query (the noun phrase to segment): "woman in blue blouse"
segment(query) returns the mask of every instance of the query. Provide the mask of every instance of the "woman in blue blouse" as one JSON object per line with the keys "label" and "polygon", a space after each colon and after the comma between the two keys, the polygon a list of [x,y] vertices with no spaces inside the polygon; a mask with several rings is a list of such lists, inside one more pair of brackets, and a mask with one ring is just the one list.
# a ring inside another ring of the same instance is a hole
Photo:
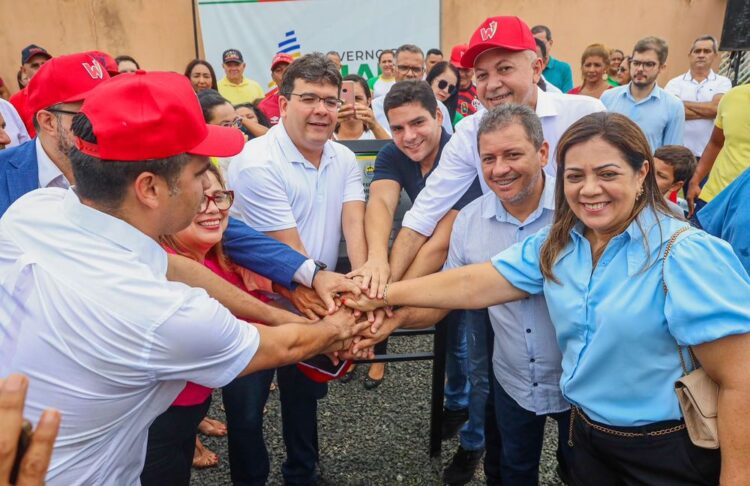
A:
{"label": "woman in blue blouse", "polygon": [[[596,113],[584,117],[569,128],[559,141],[554,224],[494,257],[492,261],[388,285],[384,299],[369,300],[365,295],[346,304],[366,311],[387,305],[447,308],[481,308],[544,293],[563,356],[561,390],[575,411],[572,434],[574,457],[573,472],[581,484],[601,485],[658,484],[718,484],[721,465],[721,484],[750,484],[750,359],[750,279],[729,245],[699,230],[690,229],[679,236],[665,262],[663,258],[667,241],[687,222],[673,218],[660,195],[652,169],[653,161],[647,139],[633,122],[620,114]],[[690,345],[708,374],[719,384],[719,430],[722,451],[696,448],[689,440],[672,386],[682,373],[676,342],[682,347]],[[661,275],[669,288],[665,296]]]}

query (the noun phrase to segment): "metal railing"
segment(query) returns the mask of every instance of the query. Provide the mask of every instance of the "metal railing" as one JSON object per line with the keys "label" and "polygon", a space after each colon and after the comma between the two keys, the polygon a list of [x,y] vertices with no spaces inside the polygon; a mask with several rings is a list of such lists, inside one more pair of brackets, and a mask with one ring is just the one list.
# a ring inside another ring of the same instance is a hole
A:
{"label": "metal railing", "polygon": [[737,85],[750,83],[750,54],[744,51],[734,51],[730,52],[722,52],[719,70],[719,74],[726,76],[732,81],[733,85]]}

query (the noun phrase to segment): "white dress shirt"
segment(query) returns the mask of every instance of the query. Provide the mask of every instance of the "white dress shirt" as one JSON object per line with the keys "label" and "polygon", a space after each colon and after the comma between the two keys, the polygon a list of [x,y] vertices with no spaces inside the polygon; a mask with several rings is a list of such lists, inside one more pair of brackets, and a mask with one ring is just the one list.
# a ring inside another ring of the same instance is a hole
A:
{"label": "white dress shirt", "polygon": [[230,165],[227,177],[229,187],[235,191],[235,200],[230,212],[232,216],[241,220],[258,231],[265,232],[296,228],[307,253],[310,257],[323,262],[330,268],[335,268],[338,258],[339,246],[342,236],[342,210],[345,203],[353,201],[365,201],[361,170],[352,151],[337,142],[326,141],[318,169],[306,159],[294,145],[281,121],[264,135],[248,142],[242,152],[236,156]]}
{"label": "white dress shirt", "polygon": [[70,183],[65,177],[59,168],[50,158],[43,148],[38,136],[35,141],[35,146],[38,166],[39,182],[39,187],[44,188],[53,187],[66,189],[70,187]]}
{"label": "white dress shirt", "polygon": [[[694,79],[690,71],[674,78],[668,82],[664,89],[683,101],[696,102],[710,102],[717,95],[727,93],[732,87],[731,81],[726,77],[717,74],[711,69],[707,78],[699,82]],[[690,149],[696,157],[700,157],[708,142],[714,126],[714,118],[710,119],[700,119],[686,120],[684,127],[684,145]]]}
{"label": "white dress shirt", "polygon": [[0,377],[16,372],[27,374],[30,382],[24,415],[36,423],[45,408],[60,409],[62,421],[47,477],[47,485],[138,485],[146,451],[148,428],[155,418],[169,407],[188,380],[209,387],[220,387],[230,382],[247,366],[260,344],[257,329],[238,320],[204,291],[166,280],[167,258],[163,249],[153,240],[124,221],[81,204],[73,189],[50,188],[33,191],[20,198],[0,219]]}
{"label": "white dress shirt", "polygon": [[[455,133],[442,152],[439,164],[428,179],[425,187],[403,219],[403,225],[425,236],[431,235],[438,222],[447,213],[466,191],[478,175],[484,193],[490,192],[482,175],[481,165],[477,145],[477,134],[480,122],[486,111],[483,107],[473,115],[465,118],[457,124]],[[554,176],[556,172],[556,162],[555,153],[558,141],[568,127],[583,116],[596,112],[605,111],[604,105],[597,99],[588,96],[547,93],[537,87],[537,96],[536,113],[540,119],[545,139],[549,145],[549,161],[545,169],[547,174]]]}
{"label": "white dress shirt", "polygon": [[0,98],[0,111],[6,124],[5,131],[8,135],[11,141],[10,144],[5,147],[7,148],[17,146],[31,139],[23,122],[14,106],[9,102],[4,99]]}
{"label": "white dress shirt", "polygon": [[[386,130],[389,135],[391,134],[390,127],[387,117],[384,110],[384,106],[385,96],[373,99],[372,102],[371,107],[374,113],[376,119],[381,126]],[[448,110],[440,100],[437,100],[437,104],[443,116],[442,126],[448,134],[453,134],[454,132],[452,121]]]}

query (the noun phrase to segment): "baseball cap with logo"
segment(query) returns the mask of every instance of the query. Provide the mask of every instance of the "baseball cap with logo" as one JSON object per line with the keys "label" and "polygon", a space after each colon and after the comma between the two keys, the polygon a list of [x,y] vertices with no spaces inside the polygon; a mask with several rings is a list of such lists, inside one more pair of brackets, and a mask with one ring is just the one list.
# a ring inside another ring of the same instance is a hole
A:
{"label": "baseball cap with logo", "polygon": [[172,72],[147,72],[140,70],[134,73],[122,74],[113,78],[91,93],[80,110],[90,120],[97,143],[91,143],[76,137],[76,147],[83,153],[103,160],[122,161],[140,161],[165,158],[185,153],[203,156],[229,157],[238,154],[244,146],[244,136],[238,128],[207,125],[203,117],[199,101],[188,78],[183,75]]}
{"label": "baseball cap with logo", "polygon": [[472,68],[477,57],[489,49],[499,48],[516,51],[528,50],[535,51],[536,45],[534,38],[527,24],[517,16],[498,16],[487,18],[472,35],[468,48],[462,56],[461,63],[463,68]]}
{"label": "baseball cap with logo", "polygon": [[242,54],[239,50],[235,49],[228,49],[223,52],[222,58],[224,63],[232,62],[243,63],[243,58]]}
{"label": "baseball cap with logo", "polygon": [[450,59],[450,63],[457,68],[464,68],[461,64],[461,60],[465,52],[468,48],[468,45],[464,44],[460,44],[453,47],[451,51]]}
{"label": "baseball cap with logo", "polygon": [[105,52],[101,51],[90,51],[86,53],[98,61],[106,70],[111,76],[119,75],[119,71],[117,63],[113,57],[109,54]]}
{"label": "baseball cap with logo", "polygon": [[271,71],[278,65],[283,63],[290,64],[294,61],[294,58],[288,54],[284,53],[277,53],[273,58],[271,65]]}
{"label": "baseball cap with logo", "polygon": [[21,57],[21,64],[25,64],[33,57],[37,55],[42,55],[47,57],[47,59],[51,59],[53,56],[49,54],[47,50],[34,44],[30,44],[22,50]]}
{"label": "baseball cap with logo", "polygon": [[28,95],[27,108],[33,113],[59,103],[83,101],[91,91],[111,77],[99,62],[88,53],[77,53],[53,58],[44,64],[40,68],[30,81],[27,88]]}

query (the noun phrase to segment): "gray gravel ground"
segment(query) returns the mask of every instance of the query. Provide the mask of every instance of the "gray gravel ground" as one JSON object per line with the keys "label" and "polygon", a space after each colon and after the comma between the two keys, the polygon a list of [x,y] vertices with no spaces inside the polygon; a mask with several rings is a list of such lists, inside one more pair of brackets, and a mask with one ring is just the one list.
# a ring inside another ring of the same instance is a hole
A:
{"label": "gray gravel ground", "polygon": [[[458,445],[457,438],[444,442],[440,467],[434,467],[428,454],[431,362],[389,363],[384,383],[374,391],[365,390],[362,385],[367,366],[360,366],[355,379],[345,385],[334,381],[329,387],[329,393],[319,404],[319,430],[322,472],[327,484],[340,486],[399,485],[439,485],[442,470],[450,461]],[[268,411],[265,418],[265,435],[271,458],[271,473],[268,484],[283,485],[280,468],[284,458],[278,392],[271,392],[268,403]],[[193,471],[191,485],[230,485],[226,439],[202,437],[203,442],[222,458],[219,467]],[[540,484],[547,486],[560,485],[555,473],[556,424],[548,422],[542,459]],[[391,352],[425,351],[431,349],[431,336],[393,338],[388,346]],[[220,394],[216,391],[209,416],[224,421]],[[484,485],[484,475],[480,466],[471,485]]]}

